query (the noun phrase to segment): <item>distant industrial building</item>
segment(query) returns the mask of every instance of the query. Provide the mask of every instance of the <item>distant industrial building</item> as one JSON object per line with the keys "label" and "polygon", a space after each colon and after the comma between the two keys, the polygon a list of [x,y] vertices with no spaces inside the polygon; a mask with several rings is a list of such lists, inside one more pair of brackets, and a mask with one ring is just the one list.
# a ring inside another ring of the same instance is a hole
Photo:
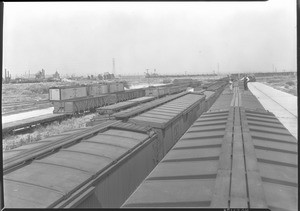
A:
{"label": "distant industrial building", "polygon": [[9,73],[10,72],[5,69],[5,74],[4,79],[2,76],[2,83],[9,83],[11,80],[11,74]]}
{"label": "distant industrial building", "polygon": [[11,76],[8,71],[7,72],[5,68],[5,78],[2,78],[2,82],[5,83],[10,83],[8,82],[15,83],[36,83],[41,82],[56,81],[61,80],[60,75],[57,71],[53,74],[51,74],[47,75],[45,70],[43,69],[39,71],[35,74],[30,74],[30,72],[29,70],[27,75],[26,72],[23,76],[19,77],[17,77],[13,80],[11,80]]}

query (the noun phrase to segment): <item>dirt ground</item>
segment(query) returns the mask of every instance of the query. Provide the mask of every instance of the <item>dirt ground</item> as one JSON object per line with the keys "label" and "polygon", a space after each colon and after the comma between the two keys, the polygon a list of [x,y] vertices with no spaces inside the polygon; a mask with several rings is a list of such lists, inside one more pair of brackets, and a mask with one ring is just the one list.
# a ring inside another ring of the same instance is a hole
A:
{"label": "dirt ground", "polygon": [[270,86],[274,88],[290,94],[297,96],[297,76],[275,76],[271,77],[256,77],[256,81],[259,82],[263,83]]}

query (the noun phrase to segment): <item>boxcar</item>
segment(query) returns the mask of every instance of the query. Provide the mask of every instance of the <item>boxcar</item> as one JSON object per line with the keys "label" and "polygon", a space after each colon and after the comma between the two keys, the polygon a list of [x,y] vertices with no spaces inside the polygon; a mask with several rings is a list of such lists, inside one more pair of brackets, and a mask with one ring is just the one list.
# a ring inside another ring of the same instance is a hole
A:
{"label": "boxcar", "polygon": [[92,111],[99,107],[108,105],[123,101],[124,101],[140,97],[142,97],[146,94],[144,89],[132,89],[134,90],[129,90],[117,92],[112,94],[101,95],[95,96],[90,96],[81,98],[71,99],[67,100],[53,101],[54,109],[53,113],[61,113],[72,114],[92,110]]}
{"label": "boxcar", "polygon": [[117,91],[124,91],[124,87],[123,83],[117,83]]}
{"label": "boxcar", "polygon": [[126,123],[122,123],[116,121],[111,126],[105,127],[99,132],[95,131],[89,135],[83,140],[74,139],[73,142],[67,143],[61,148],[53,148],[55,153],[43,155],[39,158],[26,165],[19,166],[3,174],[4,184],[4,204],[6,208],[83,208],[120,207],[138,185],[151,171],[156,166],[157,155],[155,150],[158,143],[157,136],[151,129]]}
{"label": "boxcar", "polygon": [[56,101],[73,99],[78,98],[86,97],[88,96],[87,87],[85,86],[80,86],[78,87],[50,87],[49,90],[49,101]]}
{"label": "boxcar", "polygon": [[149,87],[145,89],[145,96],[158,96],[158,92],[157,87]]}
{"label": "boxcar", "polygon": [[128,121],[134,123],[138,125],[149,126],[153,128],[157,132],[159,139],[160,143],[158,148],[159,160],[163,158],[163,157],[169,150],[177,141],[193,122],[197,117],[197,112],[200,108],[204,102],[205,96],[187,94],[184,96],[167,103],[137,116],[129,119]]}
{"label": "boxcar", "polygon": [[87,87],[89,97],[90,96],[96,96],[106,94],[108,93],[108,85],[104,84],[91,84],[93,85],[88,85]]}
{"label": "boxcar", "polygon": [[[150,208],[165,207],[190,207],[206,209],[216,208],[229,209],[256,209],[285,210],[293,211],[298,210],[298,182],[297,141],[272,113],[261,109],[262,105],[257,101],[251,99],[251,107],[248,107],[247,102],[243,103],[243,99],[249,99],[249,94],[241,91],[242,98],[224,93],[223,97],[230,99],[224,104],[220,97],[216,102],[215,110],[202,115],[180,139],[163,159],[144,181],[122,206],[127,208],[146,207]],[[231,99],[235,100],[233,104],[228,103]]]}
{"label": "boxcar", "polygon": [[96,97],[91,96],[83,98],[67,100],[63,101],[53,102],[54,108],[53,114],[54,113],[62,113],[71,114],[78,113],[90,110],[94,110],[95,108],[103,106],[112,104],[117,102],[117,98],[115,94],[106,94],[108,95],[94,96]]}
{"label": "boxcar", "polygon": [[113,93],[118,91],[117,84],[118,83],[111,82],[113,83],[108,83],[108,89],[109,93]]}

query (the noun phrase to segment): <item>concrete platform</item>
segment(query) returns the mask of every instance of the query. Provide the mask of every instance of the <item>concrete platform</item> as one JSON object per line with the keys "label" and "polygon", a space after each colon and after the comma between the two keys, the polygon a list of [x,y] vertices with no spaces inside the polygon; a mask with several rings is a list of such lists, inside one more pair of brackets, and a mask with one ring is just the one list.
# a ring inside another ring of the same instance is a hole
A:
{"label": "concrete platform", "polygon": [[267,111],[268,110],[274,114],[279,120],[290,132],[298,140],[298,124],[297,101],[297,96],[292,95],[273,88],[264,84],[257,82],[249,82],[248,85],[249,89],[257,98]]}

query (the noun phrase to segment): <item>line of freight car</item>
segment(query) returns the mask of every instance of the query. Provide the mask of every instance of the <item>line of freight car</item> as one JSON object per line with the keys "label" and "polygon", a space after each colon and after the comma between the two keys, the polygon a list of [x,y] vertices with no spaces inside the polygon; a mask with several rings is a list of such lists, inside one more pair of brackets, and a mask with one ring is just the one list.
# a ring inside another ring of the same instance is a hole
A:
{"label": "line of freight car", "polygon": [[181,93],[170,95],[167,96],[159,99],[156,99],[150,102],[124,110],[125,111],[121,111],[112,115],[116,119],[125,121],[129,118],[142,113],[146,111],[154,108],[163,104],[171,101],[181,97],[189,93],[187,92],[181,92]]}
{"label": "line of freight car", "polygon": [[111,94],[95,96],[91,96],[71,99],[65,100],[52,101],[54,106],[54,113],[66,113],[70,114],[83,112],[86,111],[93,111],[97,108],[103,106],[112,104],[140,97],[147,96],[155,96],[160,97],[165,95],[172,94],[184,91],[187,88],[184,86],[179,86],[175,86],[157,87],[152,87],[139,89],[135,89],[117,92]]}
{"label": "line of freight car", "polygon": [[173,100],[187,94],[189,92],[182,92],[177,94],[169,95],[165,97],[153,100],[153,101],[129,108],[125,110],[115,113],[110,116],[104,115],[99,115],[91,119],[86,125],[89,126],[93,126],[108,119],[114,119],[121,120],[125,123],[129,118],[137,115],[154,108],[158,106]]}
{"label": "line of freight car", "polygon": [[[154,101],[131,108],[113,114],[109,117],[102,116],[102,115],[95,117],[89,122],[88,121],[87,126],[90,126],[98,124],[100,122],[104,121],[108,119],[114,118],[118,120],[126,121],[130,118],[146,111],[154,108],[160,105],[168,102],[172,100],[180,97],[189,93],[190,92],[185,92],[173,95],[169,95],[163,98],[154,100]],[[204,95],[205,97],[205,101],[202,105],[204,111],[205,110],[206,111],[218,97],[221,92],[222,92],[224,87],[222,86],[219,87],[213,91],[209,91],[203,90],[199,92],[194,92],[191,94],[197,94]],[[117,106],[118,108],[118,104],[114,104]],[[119,106],[122,107],[122,104]]]}
{"label": "line of freight car", "polygon": [[261,109],[261,104],[257,101],[252,101],[252,108],[244,108],[243,95],[249,95],[249,93],[235,89],[236,95],[226,95],[231,102],[227,110],[220,109],[202,114],[170,151],[121,207],[127,208],[140,207],[186,207],[209,208],[267,208],[273,211],[278,210],[298,210],[298,189],[297,174],[298,170],[297,155],[297,141],[278,120],[272,113]]}
{"label": "line of freight car", "polygon": [[[89,132],[82,131],[83,135],[76,133],[72,136],[47,144],[26,151],[4,161],[4,199],[5,207],[41,207],[65,207],[120,207],[128,197],[157,164],[167,150],[174,144],[197,117],[203,101],[204,96],[189,94],[168,103],[153,110],[152,114],[148,113],[148,121],[141,115],[137,117],[141,119],[142,124],[124,123],[112,120],[112,125],[103,127],[104,123],[85,130]],[[159,125],[155,124],[156,113],[166,112],[166,108],[170,112],[162,117]],[[148,126],[142,126],[148,122],[158,127],[153,129]],[[168,145],[163,149],[161,145]],[[133,119],[134,123],[139,119]]]}
{"label": "line of freight car", "polygon": [[86,111],[93,111],[97,108],[103,106],[108,105],[127,100],[145,96],[145,90],[143,89],[135,89],[133,90],[128,90],[111,94],[95,96],[91,96],[85,97],[66,100],[57,101],[53,101],[54,109],[53,113],[64,113],[69,114],[80,113]]}
{"label": "line of freight car", "polygon": [[[113,114],[112,117],[116,118],[116,119],[125,121],[132,117],[148,110],[164,103],[168,102],[173,99],[175,99],[182,96],[190,92],[184,92],[175,95],[171,95],[164,98],[155,100],[155,101],[132,108]],[[204,111],[205,111],[211,107],[211,106],[223,91],[226,84],[222,84],[224,85],[215,88],[214,91],[209,91],[203,90],[199,92],[192,92],[192,94],[197,94],[204,95],[205,97],[205,101],[202,105]]]}
{"label": "line of freight car", "polygon": [[134,99],[110,105],[98,108],[95,110],[100,114],[108,114],[110,115],[121,110],[122,110],[138,105],[142,103],[145,103],[153,100],[157,97],[150,96],[146,96],[144,97],[136,98]]}

